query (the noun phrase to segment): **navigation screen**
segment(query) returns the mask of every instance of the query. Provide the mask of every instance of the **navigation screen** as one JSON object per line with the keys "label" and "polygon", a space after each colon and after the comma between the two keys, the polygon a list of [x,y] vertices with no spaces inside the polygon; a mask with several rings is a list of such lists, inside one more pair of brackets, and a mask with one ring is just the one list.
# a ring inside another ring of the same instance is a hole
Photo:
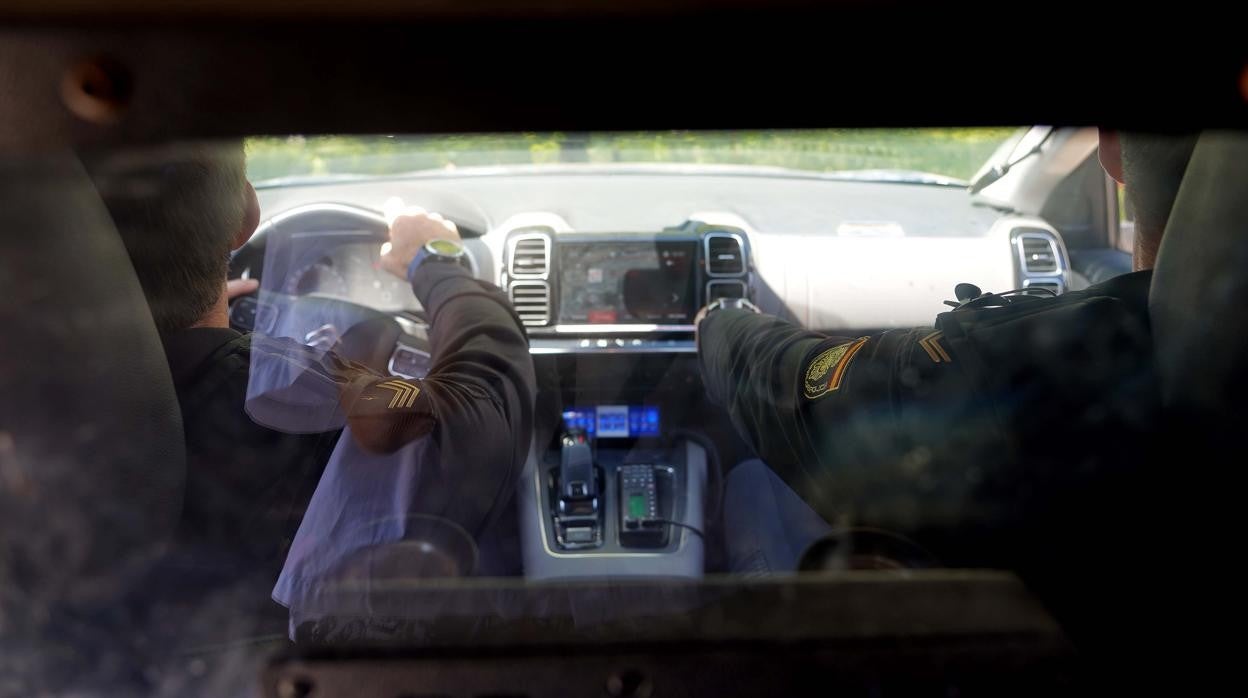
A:
{"label": "navigation screen", "polygon": [[691,324],[697,311],[695,269],[696,241],[604,241],[600,242],[558,242],[560,285],[559,320],[561,324]]}

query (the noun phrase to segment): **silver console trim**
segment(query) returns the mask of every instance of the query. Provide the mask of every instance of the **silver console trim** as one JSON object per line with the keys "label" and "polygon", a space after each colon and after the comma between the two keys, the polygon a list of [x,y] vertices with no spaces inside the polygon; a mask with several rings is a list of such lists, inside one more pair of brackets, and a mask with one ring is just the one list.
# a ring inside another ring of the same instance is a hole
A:
{"label": "silver console trim", "polygon": [[431,354],[422,350],[396,341],[395,347],[391,353],[390,357],[387,364],[387,369],[391,375],[397,376],[408,379],[418,380],[423,378],[423,376],[415,376],[399,372],[394,369],[395,356],[401,351],[404,350],[431,358]]}
{"label": "silver console trim", "polygon": [[695,354],[697,350],[694,340],[650,340],[635,338],[628,339],[616,337],[612,338],[556,339],[530,338],[530,353],[537,355],[601,354]]}
{"label": "silver console trim", "polygon": [[[544,510],[539,510],[537,518],[539,522],[542,545],[546,554],[552,557],[581,559],[590,558],[660,558],[679,553],[685,549],[690,537],[682,534],[678,545],[674,550],[654,553],[608,553],[564,552],[551,550],[547,533],[547,518]],[[538,467],[533,468],[533,475],[532,479],[536,500],[539,504],[543,501],[542,494],[542,480],[543,470],[539,462]]]}

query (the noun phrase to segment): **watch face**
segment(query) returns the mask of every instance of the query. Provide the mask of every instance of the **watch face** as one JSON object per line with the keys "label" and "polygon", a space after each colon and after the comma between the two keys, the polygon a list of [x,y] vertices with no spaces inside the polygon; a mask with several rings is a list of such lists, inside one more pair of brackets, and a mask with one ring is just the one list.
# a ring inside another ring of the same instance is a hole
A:
{"label": "watch face", "polygon": [[461,255],[463,250],[459,244],[449,240],[441,239],[433,239],[426,244],[430,251],[438,255],[452,257],[457,257]]}

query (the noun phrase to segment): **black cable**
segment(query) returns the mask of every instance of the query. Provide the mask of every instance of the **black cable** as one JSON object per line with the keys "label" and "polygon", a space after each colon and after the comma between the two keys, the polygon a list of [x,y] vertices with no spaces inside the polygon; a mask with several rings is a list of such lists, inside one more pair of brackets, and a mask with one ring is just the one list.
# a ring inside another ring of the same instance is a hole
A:
{"label": "black cable", "polygon": [[702,531],[696,527],[686,523],[663,519],[652,519],[653,522],[663,524],[674,526],[686,529],[697,535],[705,541],[706,537]]}
{"label": "black cable", "polygon": [[976,297],[959,302],[945,301],[945,304],[951,306],[954,310],[996,308],[1047,298],[1053,298],[1058,297],[1058,293],[1050,288],[1034,286],[997,293],[984,293]]}
{"label": "black cable", "polygon": [[1035,295],[1037,291],[1050,297],[1056,297],[1060,294],[1050,288],[1039,286],[1024,287],[1026,288],[1015,289],[997,294],[1002,297],[1013,296],[1018,296]]}

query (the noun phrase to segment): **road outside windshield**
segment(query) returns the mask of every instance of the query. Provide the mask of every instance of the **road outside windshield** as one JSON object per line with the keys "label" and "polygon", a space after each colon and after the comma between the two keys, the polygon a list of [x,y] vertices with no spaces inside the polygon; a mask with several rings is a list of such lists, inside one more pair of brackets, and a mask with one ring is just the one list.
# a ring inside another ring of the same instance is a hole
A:
{"label": "road outside windshield", "polygon": [[247,143],[249,177],[257,183],[288,178],[395,175],[417,171],[505,165],[648,163],[761,166],[822,173],[856,171],[907,172],[932,174],[957,180],[968,180],[1003,142],[1020,133],[1016,128],[952,128],[948,129],[873,129],[839,130],[573,134],[553,133],[541,134],[343,137],[339,136],[251,138]]}

